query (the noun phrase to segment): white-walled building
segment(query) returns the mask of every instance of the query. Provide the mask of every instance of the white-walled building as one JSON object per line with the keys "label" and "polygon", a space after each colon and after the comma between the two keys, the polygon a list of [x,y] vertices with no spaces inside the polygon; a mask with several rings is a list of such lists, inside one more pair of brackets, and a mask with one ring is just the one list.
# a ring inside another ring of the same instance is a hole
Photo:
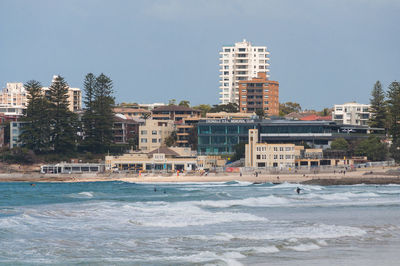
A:
{"label": "white-walled building", "polygon": [[360,104],[355,102],[351,102],[340,105],[334,105],[332,116],[332,120],[339,124],[360,125],[368,125],[368,121],[371,117],[370,108],[370,104]]}
{"label": "white-walled building", "polygon": [[258,143],[258,129],[250,129],[248,134],[249,138],[248,144],[245,145],[245,166],[248,167],[281,167],[279,168],[294,167],[295,165],[295,156],[296,158],[295,144],[278,144]]}
{"label": "white-walled building", "polygon": [[223,46],[220,55],[220,64],[219,62],[220,70],[219,100],[220,104],[226,104],[230,102],[235,103],[239,103],[239,93],[238,89],[240,80],[248,80],[257,77],[258,72],[267,72],[267,78],[269,78],[269,53],[266,46],[253,46],[249,41],[244,40],[242,41],[230,46]]}

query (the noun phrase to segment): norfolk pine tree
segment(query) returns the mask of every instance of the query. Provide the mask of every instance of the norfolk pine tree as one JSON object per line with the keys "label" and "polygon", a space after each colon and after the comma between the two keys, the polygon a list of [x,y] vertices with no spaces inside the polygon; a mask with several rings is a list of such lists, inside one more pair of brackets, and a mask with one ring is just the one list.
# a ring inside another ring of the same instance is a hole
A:
{"label": "norfolk pine tree", "polygon": [[26,122],[24,125],[24,129],[20,136],[20,140],[26,148],[33,150],[35,153],[49,151],[49,142],[50,138],[49,131],[50,127],[49,120],[49,111],[48,113],[49,103],[42,91],[42,87],[39,81],[31,80],[26,82],[24,86],[27,92],[27,102],[26,117],[22,120]]}
{"label": "norfolk pine tree", "polygon": [[96,143],[95,128],[95,124],[96,120],[94,103],[95,101],[95,95],[94,95],[96,87],[96,76],[91,73],[88,73],[85,78],[84,83],[84,94],[85,92],[84,98],[85,110],[82,118],[84,139],[83,139],[82,143],[87,149],[91,151],[96,151],[96,146],[100,143]]}
{"label": "norfolk pine tree", "polygon": [[112,142],[113,138],[113,132],[112,132],[114,116],[113,107],[114,106],[113,87],[112,80],[108,77],[102,73],[96,79],[96,84],[94,92],[94,97],[95,99],[93,103],[95,118],[95,142],[98,143],[97,150],[99,152],[105,152]]}
{"label": "norfolk pine tree", "polygon": [[50,114],[50,128],[51,144],[55,152],[63,153],[73,151],[75,147],[77,136],[77,118],[75,114],[68,109],[69,104],[68,99],[68,85],[64,79],[64,78],[60,76],[56,76],[54,80],[49,88]]}
{"label": "norfolk pine tree", "polygon": [[397,162],[400,161],[400,83],[396,81],[390,84],[388,88],[387,95],[387,103],[389,122],[389,132],[392,137],[392,144],[390,149],[391,155]]}
{"label": "norfolk pine tree", "polygon": [[372,98],[370,100],[370,110],[372,115],[370,119],[369,123],[371,127],[382,128],[386,128],[387,114],[386,104],[385,99],[385,94],[382,88],[380,81],[377,81],[375,84],[371,94]]}

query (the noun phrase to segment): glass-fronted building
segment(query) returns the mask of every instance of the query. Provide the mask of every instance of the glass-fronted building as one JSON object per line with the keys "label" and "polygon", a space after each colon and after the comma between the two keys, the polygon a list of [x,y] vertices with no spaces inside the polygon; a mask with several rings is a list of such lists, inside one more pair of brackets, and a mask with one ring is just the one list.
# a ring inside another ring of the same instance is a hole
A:
{"label": "glass-fronted building", "polygon": [[231,120],[221,119],[217,119],[213,120],[203,120],[199,121],[198,126],[198,154],[230,154],[234,153],[234,146],[242,142],[247,142],[248,134],[248,130],[251,129],[257,128],[257,123],[252,119],[235,119]]}
{"label": "glass-fronted building", "polygon": [[374,128],[369,128],[368,126],[346,125],[339,125],[331,121],[302,121],[280,120],[231,119],[212,119],[208,120],[200,120],[198,124],[198,151],[199,155],[210,154],[220,155],[225,154],[233,154],[235,145],[242,142],[248,143],[248,129],[258,129],[260,142],[277,143],[292,143],[300,145],[307,144],[316,148],[328,148],[331,141],[337,138],[343,138],[347,140],[367,138],[371,131],[384,134],[384,129]]}

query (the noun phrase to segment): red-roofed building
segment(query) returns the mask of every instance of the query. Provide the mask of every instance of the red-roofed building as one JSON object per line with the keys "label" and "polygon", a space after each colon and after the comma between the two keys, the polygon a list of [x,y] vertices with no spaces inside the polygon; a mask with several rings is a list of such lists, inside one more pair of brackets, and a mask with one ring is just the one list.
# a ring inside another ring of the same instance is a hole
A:
{"label": "red-roofed building", "polygon": [[304,121],[328,121],[332,120],[332,117],[330,116],[319,116],[315,114],[310,114],[312,115],[305,116],[300,118],[299,120]]}

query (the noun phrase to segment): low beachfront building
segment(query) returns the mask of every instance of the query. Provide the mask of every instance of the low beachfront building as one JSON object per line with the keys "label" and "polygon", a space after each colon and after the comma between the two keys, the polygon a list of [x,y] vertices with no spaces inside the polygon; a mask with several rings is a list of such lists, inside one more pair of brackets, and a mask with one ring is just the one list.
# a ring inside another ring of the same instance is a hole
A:
{"label": "low beachfront building", "polygon": [[59,164],[43,165],[42,164],[41,168],[40,172],[44,174],[48,173],[55,174],[72,174],[91,173],[95,173],[104,172],[105,168],[104,164],[92,163],[57,163]]}
{"label": "low beachfront building", "polygon": [[258,129],[250,129],[248,135],[248,144],[245,145],[245,167],[278,167],[282,168],[293,167],[295,166],[295,145],[287,143],[283,144],[258,143]]}
{"label": "low beachfront building", "polygon": [[190,148],[181,148],[175,147],[173,148],[161,147],[147,153],[131,151],[125,154],[117,156],[106,156],[105,159],[106,169],[111,171],[115,170],[120,171],[124,170],[141,171],[150,171],[154,170],[159,171],[190,171],[196,169],[197,162],[197,158],[191,153]]}

